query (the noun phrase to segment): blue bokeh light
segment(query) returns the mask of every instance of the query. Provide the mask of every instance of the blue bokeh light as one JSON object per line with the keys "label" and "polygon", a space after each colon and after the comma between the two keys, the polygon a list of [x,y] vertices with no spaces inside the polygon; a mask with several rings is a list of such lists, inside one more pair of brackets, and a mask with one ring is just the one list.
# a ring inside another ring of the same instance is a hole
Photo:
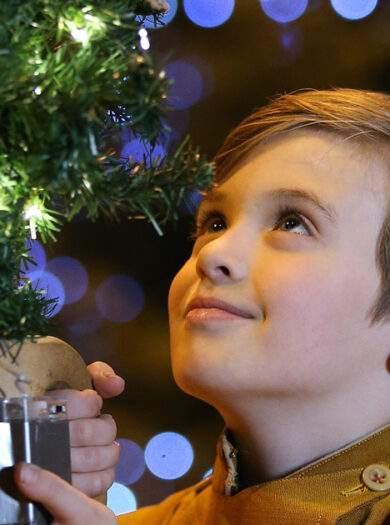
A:
{"label": "blue bokeh light", "polygon": [[155,157],[160,157],[159,162],[166,156],[166,150],[162,145],[158,144],[151,150],[151,145],[147,142],[142,142],[142,140],[138,138],[134,138],[125,144],[121,151],[120,157],[123,162],[129,161],[129,157],[132,156],[135,162],[139,163],[143,160],[145,154],[145,163],[146,167],[150,167],[151,164]]}
{"label": "blue bokeh light", "polygon": [[166,120],[167,125],[171,127],[173,131],[177,131],[180,134],[184,133],[188,129],[190,121],[190,114],[188,109],[181,110],[174,110],[169,112],[167,116],[167,122]]}
{"label": "blue bokeh light", "polygon": [[233,12],[235,4],[234,0],[184,0],[183,5],[186,14],[193,23],[202,27],[209,28],[220,26],[229,19]]}
{"label": "blue bokeh light", "polygon": [[299,56],[301,52],[303,45],[303,37],[302,33],[298,27],[284,24],[280,26],[280,38],[283,51],[281,55],[275,63],[279,67],[287,67],[291,65]]}
{"label": "blue bokeh light", "polygon": [[62,321],[66,326],[68,330],[74,334],[89,334],[97,329],[101,324],[104,319],[97,308],[96,299],[96,293],[93,289],[89,288],[85,294],[77,303],[73,304],[71,308],[64,308],[61,312],[61,317]]}
{"label": "blue bokeh light", "polygon": [[80,300],[84,295],[88,287],[88,275],[83,265],[76,259],[66,256],[61,256],[53,259],[48,262],[46,269],[60,279],[65,289],[65,304],[72,304]]}
{"label": "blue bokeh light", "polygon": [[186,191],[180,204],[179,209],[181,213],[186,214],[193,215],[197,210],[204,196],[195,191]]}
{"label": "blue bokeh light", "polygon": [[196,55],[192,55],[188,58],[189,62],[195,66],[201,75],[203,83],[202,92],[200,100],[204,100],[210,96],[213,92],[215,87],[215,75],[214,70],[210,64],[210,63]]}
{"label": "blue bokeh light", "polygon": [[107,507],[117,516],[135,511],[137,508],[137,501],[135,496],[132,490],[125,486],[119,483],[114,482],[113,484],[107,492]]}
{"label": "blue bokeh light", "polygon": [[27,263],[27,269],[25,269],[23,262],[21,265],[21,273],[41,272],[45,269],[46,263],[46,254],[44,249],[40,242],[36,240],[26,241],[27,255],[35,261],[36,265],[31,263]]}
{"label": "blue bokeh light", "polygon": [[126,439],[117,439],[121,447],[119,460],[115,468],[115,481],[127,485],[134,483],[141,478],[146,468],[143,449],[138,444],[133,441]]}
{"label": "blue bokeh light", "polygon": [[304,13],[306,9],[308,4],[308,0],[260,0],[261,7],[266,15],[270,18],[277,22],[282,23],[287,23],[293,21],[297,19]]}
{"label": "blue bokeh light", "polygon": [[168,148],[172,149],[179,144],[182,135],[187,129],[189,125],[190,120],[189,109],[185,109],[183,110],[173,110],[168,113],[166,120],[161,121],[162,125],[167,126],[171,129],[167,130],[165,129],[162,133],[164,147],[168,150]]}
{"label": "blue bokeh light", "polygon": [[213,474],[213,468],[211,468],[207,470],[203,476],[202,479],[205,479]]}
{"label": "blue bokeh light", "polygon": [[295,35],[293,31],[284,31],[281,36],[281,40],[282,44],[285,49],[291,49],[294,43],[294,39]]}
{"label": "blue bokeh light", "polygon": [[[114,355],[118,339],[117,331],[114,326],[105,323],[99,330],[97,333],[80,334],[68,331],[66,335],[66,339],[69,344],[75,348],[77,348],[82,357],[88,363],[95,361],[104,361],[114,363],[116,356]],[[76,303],[77,307],[80,303]],[[74,308],[73,304],[70,308]],[[62,316],[63,309],[60,315]]]}
{"label": "blue bokeh light", "polygon": [[203,82],[201,74],[194,65],[184,60],[178,60],[167,64],[165,68],[166,74],[169,79],[174,80],[168,91],[167,100],[168,104],[177,109],[184,109],[190,107],[201,99],[203,87]]}
{"label": "blue bokeh light", "polygon": [[148,469],[157,477],[168,480],[176,479],[184,475],[191,467],[194,457],[193,449],[189,441],[183,436],[174,432],[164,432],[153,437],[148,443],[145,449],[145,459]]}
{"label": "blue bokeh light", "polygon": [[54,275],[49,272],[45,271],[35,271],[37,272],[32,272],[26,275],[31,281],[33,289],[43,290],[43,294],[46,299],[57,299],[57,303],[47,316],[48,317],[52,317],[58,313],[62,308],[64,304],[65,294],[64,287],[60,280]]}
{"label": "blue bokeh light", "polygon": [[142,289],[138,282],[132,278],[125,275],[113,275],[102,282],[98,288],[96,295],[96,300],[97,306],[101,315],[112,322],[123,323],[130,321],[137,317],[141,311],[144,303],[144,294]]}
{"label": "blue bokeh light", "polygon": [[[177,10],[177,0],[165,0],[169,5],[169,10],[167,11],[166,12],[162,18],[162,23],[165,25],[172,21],[176,14]],[[161,25],[157,25],[155,28],[153,17],[146,17],[144,20],[142,25],[147,28],[153,28],[157,29],[165,26]],[[141,19],[138,15],[137,19],[139,20]]]}
{"label": "blue bokeh light", "polygon": [[351,20],[356,20],[364,18],[371,14],[377,6],[377,0],[331,0],[331,4],[334,10],[342,17]]}

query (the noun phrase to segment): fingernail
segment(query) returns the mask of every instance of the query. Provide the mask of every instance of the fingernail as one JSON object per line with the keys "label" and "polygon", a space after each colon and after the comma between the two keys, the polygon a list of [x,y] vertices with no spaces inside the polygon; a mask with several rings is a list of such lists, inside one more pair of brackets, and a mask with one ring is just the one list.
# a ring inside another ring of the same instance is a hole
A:
{"label": "fingernail", "polygon": [[121,450],[121,446],[119,442],[115,441],[114,440],[114,444],[120,449],[118,450]]}
{"label": "fingernail", "polygon": [[24,463],[21,467],[20,472],[19,470],[20,476],[20,481],[25,484],[31,484],[36,482],[40,468],[35,465],[31,464],[28,464]]}
{"label": "fingernail", "polygon": [[117,377],[115,373],[105,371],[105,373],[104,371],[102,375],[105,377],[110,378],[112,378]]}

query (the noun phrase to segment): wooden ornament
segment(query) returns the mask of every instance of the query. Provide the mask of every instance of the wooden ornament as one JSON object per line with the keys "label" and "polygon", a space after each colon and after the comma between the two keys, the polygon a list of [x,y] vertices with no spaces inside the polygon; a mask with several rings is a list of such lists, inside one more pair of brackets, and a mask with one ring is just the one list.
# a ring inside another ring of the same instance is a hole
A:
{"label": "wooden ornament", "polygon": [[[67,388],[81,390],[92,387],[90,375],[82,358],[70,345],[55,337],[46,337],[34,342],[26,341],[18,352],[17,346],[6,345],[10,348],[10,354],[0,353],[0,382],[1,394],[6,397],[17,397],[21,395],[21,391],[17,387],[14,376],[6,370],[1,368],[2,363],[17,373],[24,375],[31,380],[31,384],[23,383],[21,385],[29,396],[39,396],[44,395],[46,391]],[[13,362],[16,352],[18,354],[15,362]]]}
{"label": "wooden ornament", "polygon": [[[65,342],[55,337],[46,337],[34,342],[26,341],[20,349],[17,345],[3,344],[0,348],[0,391],[1,397],[21,397],[23,390],[30,396],[43,396],[48,390],[69,389],[82,390],[92,388],[91,378],[84,361],[78,352]],[[18,387],[15,376],[9,370],[22,375],[31,380],[31,383],[20,382]],[[93,498],[102,503],[106,503],[106,494]],[[1,366],[5,365],[8,370]]]}

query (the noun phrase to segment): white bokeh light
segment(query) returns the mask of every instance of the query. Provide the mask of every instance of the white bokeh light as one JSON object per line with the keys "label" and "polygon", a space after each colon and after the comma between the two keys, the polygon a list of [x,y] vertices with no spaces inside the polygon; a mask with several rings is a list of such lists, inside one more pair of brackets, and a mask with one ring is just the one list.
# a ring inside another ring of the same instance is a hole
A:
{"label": "white bokeh light", "polygon": [[110,488],[107,493],[107,506],[116,516],[132,512],[137,509],[137,502],[133,491],[124,485],[114,482]]}
{"label": "white bokeh light", "polygon": [[174,432],[164,432],[153,437],[148,443],[145,449],[145,461],[148,468],[156,477],[167,480],[177,479],[187,473],[193,464],[194,455],[192,447],[189,441],[183,436]]}
{"label": "white bokeh light", "polygon": [[138,33],[138,34],[140,38],[140,45],[143,50],[148,50],[150,47],[150,42],[148,37],[148,33],[145,28],[141,28]]}
{"label": "white bokeh light", "polygon": [[71,31],[71,35],[74,40],[84,43],[88,41],[88,35],[86,31],[87,30],[76,28]]}

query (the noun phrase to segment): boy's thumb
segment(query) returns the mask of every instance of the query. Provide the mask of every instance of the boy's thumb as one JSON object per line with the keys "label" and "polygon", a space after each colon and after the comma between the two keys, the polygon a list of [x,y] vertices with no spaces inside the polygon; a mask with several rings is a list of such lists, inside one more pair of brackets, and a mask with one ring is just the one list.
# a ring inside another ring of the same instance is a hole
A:
{"label": "boy's thumb", "polygon": [[15,467],[15,481],[19,488],[28,499],[41,503],[52,515],[57,525],[84,525],[88,523],[93,523],[93,525],[113,525],[118,523],[113,513],[105,506],[89,498],[56,475],[31,464],[21,463]]}
{"label": "boy's thumb", "polygon": [[114,397],[122,393],[125,383],[121,377],[115,374],[114,370],[108,365],[102,362],[96,362],[89,365],[88,368],[94,387],[101,397],[106,398]]}

